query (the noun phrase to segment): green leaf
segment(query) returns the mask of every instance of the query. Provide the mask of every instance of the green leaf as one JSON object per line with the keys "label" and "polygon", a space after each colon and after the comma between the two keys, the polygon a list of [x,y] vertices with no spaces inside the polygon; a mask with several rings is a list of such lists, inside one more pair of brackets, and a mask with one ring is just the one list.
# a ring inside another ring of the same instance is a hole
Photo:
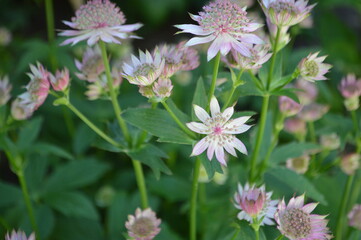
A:
{"label": "green leaf", "polygon": [[308,151],[319,149],[321,147],[317,144],[311,143],[305,143],[294,142],[286,144],[285,144],[281,146],[277,147],[271,155],[270,160],[271,165],[275,165],[286,162],[287,159],[301,156],[307,152]]}
{"label": "green leaf", "polygon": [[14,185],[13,185],[3,182],[0,181],[0,196],[3,196],[1,197],[0,198],[0,208],[5,207],[7,207],[19,203],[17,202],[22,200],[22,194],[20,189]]}
{"label": "green leaf", "polygon": [[201,158],[202,164],[204,167],[207,173],[208,179],[212,179],[215,173],[215,172],[222,173],[223,173],[223,171],[219,162],[215,159],[214,158],[211,162],[206,155],[206,153],[202,153],[202,154],[197,157],[199,157]]}
{"label": "green leaf", "polygon": [[109,170],[109,165],[92,159],[86,160],[80,160],[73,162],[67,164],[58,168],[54,174],[45,182],[45,190],[48,192],[54,192],[68,190],[86,186],[98,180],[105,172]]}
{"label": "green leaf", "polygon": [[76,154],[81,154],[85,152],[90,146],[93,143],[96,136],[96,133],[89,128],[86,124],[81,124],[77,129],[75,133],[73,144],[73,149]]}
{"label": "green leaf", "polygon": [[142,146],[141,148],[134,151],[129,152],[128,154],[131,158],[139,161],[145,164],[150,167],[153,171],[157,179],[161,178],[160,177],[160,172],[162,172],[168,174],[172,174],[171,170],[168,168],[161,158],[167,158],[167,155],[160,149],[153,145],[149,144]]}
{"label": "green leaf", "polygon": [[90,200],[86,196],[81,193],[73,191],[75,192],[56,192],[49,194],[44,197],[44,201],[51,207],[60,212],[66,216],[71,217],[81,217],[93,220],[98,220],[99,216],[94,206]]}
{"label": "green leaf", "polygon": [[112,203],[108,209],[107,210],[107,216],[106,214],[107,222],[106,220],[109,235],[108,238],[112,240],[117,240],[122,239],[122,230],[125,230],[125,227],[119,225],[119,222],[126,222],[127,218],[127,215],[131,213],[131,208],[130,210],[128,204],[130,200],[128,196],[123,192],[120,192],[115,195]]}
{"label": "green leaf", "polygon": [[17,146],[22,150],[32,146],[32,144],[38,136],[40,131],[42,122],[42,118],[40,117],[36,118],[31,120],[32,121],[27,122],[25,126],[21,128],[20,127],[19,137],[17,142]]}
{"label": "green leaf", "polygon": [[[284,51],[281,51],[277,54],[274,66],[273,74],[272,78],[272,82],[277,82],[282,76],[282,72],[283,64],[282,66],[283,60],[282,62],[283,56],[282,58],[283,53],[282,52]],[[270,59],[267,63],[263,64],[263,65],[259,71],[258,75],[262,82],[263,82],[264,86],[267,86],[268,77],[271,63],[272,59]]]}
{"label": "green leaf", "polygon": [[180,110],[170,98],[169,100],[168,98],[167,103],[169,107],[173,112],[181,121],[181,122],[186,123],[191,121],[189,116]]}
{"label": "green leaf", "polygon": [[34,144],[33,143],[31,150],[33,152],[34,152],[46,155],[52,155],[71,160],[73,159],[73,157],[70,153],[56,145],[44,142],[38,142]]}
{"label": "green leaf", "polygon": [[[193,98],[192,102],[192,106],[194,104],[206,109],[208,103],[206,91],[204,85],[203,79],[201,78],[200,77],[197,83]],[[195,114],[193,108],[192,111],[192,119],[193,121],[197,121],[198,119]]]}
{"label": "green leaf", "polygon": [[149,189],[153,192],[162,197],[172,202],[187,200],[189,197],[188,195],[183,193],[189,192],[191,191],[189,182],[188,182],[183,179],[176,176],[164,176],[163,178],[162,176],[162,181],[154,180],[154,178],[148,179],[149,185]]}
{"label": "green leaf", "polygon": [[244,84],[238,87],[235,92],[235,99],[237,99],[242,96],[262,96],[264,95],[262,91],[256,84],[252,79],[252,77],[248,72],[244,72],[241,78],[242,81],[244,81]]}
{"label": "green leaf", "polygon": [[328,204],[325,198],[315,187],[307,178],[302,175],[300,175],[293,171],[284,167],[280,167],[276,168],[273,168],[269,169],[266,173],[266,178],[272,177],[285,184],[298,193],[296,194],[301,194],[305,193],[306,195],[307,196],[321,203],[322,204],[326,205]]}
{"label": "green leaf", "polygon": [[295,92],[295,91],[299,91],[299,89],[290,88],[287,88],[279,90],[275,91],[271,91],[272,95],[281,96],[286,96],[290,98],[295,101],[295,102],[300,103],[299,99],[296,93]]}
{"label": "green leaf", "polygon": [[167,142],[181,144],[192,144],[193,140],[190,138],[181,130],[176,126],[173,120],[165,110],[155,109],[138,108],[136,109],[129,109],[123,112],[122,116],[126,121],[135,126],[141,129],[146,131],[155,136],[159,137],[158,141],[163,142]]}

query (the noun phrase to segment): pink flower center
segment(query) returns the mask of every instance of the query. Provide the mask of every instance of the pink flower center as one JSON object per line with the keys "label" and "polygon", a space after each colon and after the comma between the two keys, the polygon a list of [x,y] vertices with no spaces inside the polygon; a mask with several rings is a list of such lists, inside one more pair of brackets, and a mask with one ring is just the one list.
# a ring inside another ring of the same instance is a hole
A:
{"label": "pink flower center", "polygon": [[214,126],[213,132],[214,130],[214,134],[218,135],[222,134],[222,128],[220,126],[216,126],[215,128]]}

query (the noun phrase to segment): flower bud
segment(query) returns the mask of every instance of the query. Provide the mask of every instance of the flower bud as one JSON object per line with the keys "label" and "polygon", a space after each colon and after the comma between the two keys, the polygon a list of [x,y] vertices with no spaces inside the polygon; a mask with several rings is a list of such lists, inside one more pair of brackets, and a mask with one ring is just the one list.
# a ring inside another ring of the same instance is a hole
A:
{"label": "flower bud", "polygon": [[358,229],[359,230],[361,230],[361,204],[356,204],[352,209],[348,215],[349,225]]}
{"label": "flower bud", "polygon": [[339,136],[335,133],[333,133],[326,135],[322,135],[320,138],[320,142],[323,148],[327,150],[335,150],[339,148],[341,143],[340,140]]}
{"label": "flower bud", "polygon": [[50,76],[50,82],[52,86],[55,91],[63,91],[68,87],[70,78],[69,75],[69,70],[66,68],[65,68],[61,71],[57,70],[56,73],[55,77],[51,75]]}
{"label": "flower bud", "polygon": [[308,155],[304,155],[304,156],[297,157],[295,158],[291,158],[287,159],[286,163],[286,167],[300,174],[304,174],[308,170],[310,158]]}
{"label": "flower bud", "polygon": [[311,104],[304,106],[302,110],[298,113],[299,118],[303,119],[304,121],[311,122],[319,120],[324,114],[328,112],[329,108],[329,106],[315,103],[311,103]]}
{"label": "flower bud", "polygon": [[10,92],[12,88],[12,86],[13,85],[9,84],[9,80],[7,76],[5,76],[1,79],[0,77],[0,107],[6,104],[11,97]]}
{"label": "flower bud", "polygon": [[287,118],[288,117],[295,115],[302,109],[302,105],[296,102],[290,98],[285,96],[281,96],[280,98],[279,96],[279,106],[280,112],[284,114]]}
{"label": "flower bud", "polygon": [[26,102],[19,97],[17,99],[12,102],[11,109],[11,113],[12,117],[16,120],[24,120],[32,116],[32,115],[34,111],[34,106]]}
{"label": "flower bud", "polygon": [[305,135],[307,131],[306,126],[306,122],[303,120],[299,118],[291,118],[285,120],[285,130],[288,132],[299,135]]}
{"label": "flower bud", "polygon": [[349,111],[354,111],[358,109],[359,107],[359,97],[357,96],[355,97],[347,98],[344,100],[344,104],[345,108]]}
{"label": "flower bud", "polygon": [[168,97],[170,97],[173,87],[171,80],[168,78],[161,78],[153,84],[153,90],[157,97],[162,99]]}
{"label": "flower bud", "polygon": [[360,156],[360,155],[356,153],[352,153],[346,155],[341,158],[340,166],[342,171],[348,175],[353,175],[358,168],[359,168]]}

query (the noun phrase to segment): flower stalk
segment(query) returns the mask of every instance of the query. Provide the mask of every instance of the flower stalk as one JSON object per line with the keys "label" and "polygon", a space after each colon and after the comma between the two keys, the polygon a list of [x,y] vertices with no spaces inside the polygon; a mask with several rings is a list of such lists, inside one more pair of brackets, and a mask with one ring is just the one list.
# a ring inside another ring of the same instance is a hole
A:
{"label": "flower stalk", "polygon": [[278,51],[278,48],[279,40],[281,32],[281,28],[277,26],[277,31],[276,36],[273,47],[273,54],[271,58],[271,62],[270,66],[269,73],[267,81],[267,85],[266,86],[268,91],[270,88],[271,82],[273,75],[275,62]]}
{"label": "flower stalk", "polygon": [[[216,85],[216,82],[218,74],[219,67],[221,56],[220,52],[218,52],[214,61],[214,65],[212,79],[211,85],[208,97],[208,102],[209,104],[214,94]],[[209,110],[209,107],[211,106],[208,106],[207,110]]]}
{"label": "flower stalk", "polygon": [[255,148],[254,148],[251,160],[251,165],[250,174],[249,178],[251,183],[256,181],[256,174],[257,162],[263,137],[267,118],[268,107],[269,103],[269,95],[265,95],[263,98],[262,108],[260,118],[259,128],[257,132]]}
{"label": "flower stalk", "polygon": [[99,45],[100,47],[106,74],[107,78],[107,83],[110,93],[112,103],[115,114],[119,125],[122,131],[125,138],[129,145],[131,144],[131,140],[128,129],[124,120],[121,116],[121,109],[119,105],[115,91],[113,87],[113,80],[111,74],[109,63],[107,56],[105,44],[103,41],[99,41]]}
{"label": "flower stalk", "polygon": [[223,112],[228,106],[229,106],[234,94],[234,93],[238,86],[242,84],[242,82],[240,82],[240,80],[244,71],[244,69],[241,69],[238,75],[237,76],[236,80],[232,85],[232,89],[227,100],[222,109]]}
{"label": "flower stalk", "polygon": [[201,160],[198,156],[195,160],[193,172],[192,189],[190,207],[190,240],[195,240],[197,239],[196,234],[196,227],[197,229],[196,222],[197,202],[198,188],[198,182],[200,170],[201,162]]}
{"label": "flower stalk", "polygon": [[146,187],[144,177],[144,175],[141,163],[139,161],[132,159],[132,163],[134,168],[137,184],[140,192],[141,200],[141,204],[143,209],[149,208],[148,207],[148,200]]}
{"label": "flower stalk", "polygon": [[50,46],[50,61],[52,70],[55,70],[57,66],[57,60],[55,54],[55,41],[54,20],[53,1],[54,0],[45,0],[45,9],[46,13],[47,31],[48,39]]}

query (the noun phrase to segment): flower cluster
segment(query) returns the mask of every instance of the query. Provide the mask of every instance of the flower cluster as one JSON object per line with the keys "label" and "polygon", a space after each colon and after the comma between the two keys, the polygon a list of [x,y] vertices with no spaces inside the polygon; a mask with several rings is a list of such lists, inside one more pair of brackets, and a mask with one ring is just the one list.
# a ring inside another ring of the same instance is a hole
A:
{"label": "flower cluster", "polygon": [[359,98],[361,95],[361,79],[356,79],[356,76],[353,74],[348,74],[347,76],[342,79],[340,84],[339,87],[340,92],[345,99],[344,104],[345,106],[348,111],[353,111],[359,108]]}

